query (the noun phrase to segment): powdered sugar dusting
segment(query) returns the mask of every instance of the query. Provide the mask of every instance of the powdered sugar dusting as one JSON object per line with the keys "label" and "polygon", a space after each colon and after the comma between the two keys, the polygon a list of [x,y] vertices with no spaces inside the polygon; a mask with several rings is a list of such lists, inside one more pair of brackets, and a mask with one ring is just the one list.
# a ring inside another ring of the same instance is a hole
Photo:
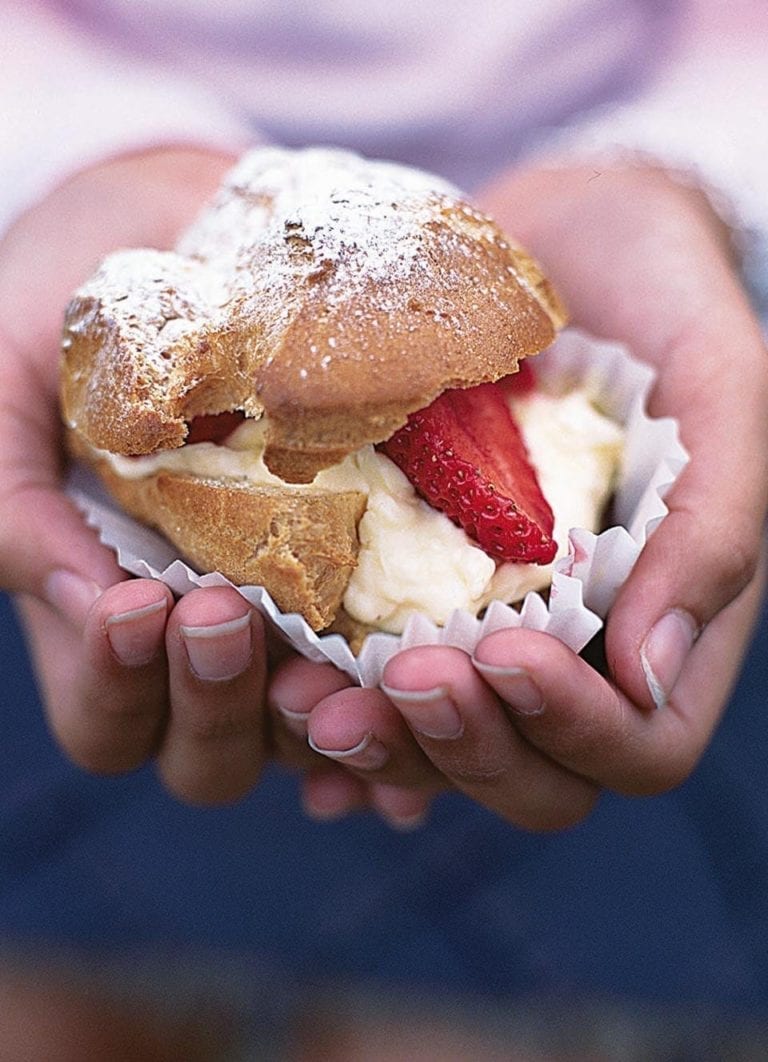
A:
{"label": "powdered sugar dusting", "polygon": [[68,314],[64,343],[71,342],[73,336],[91,329],[95,317],[106,308],[122,342],[142,351],[145,370],[159,377],[168,375],[167,352],[184,336],[215,320],[229,298],[228,285],[220,272],[205,264],[174,253],[145,249],[130,249],[116,252],[108,256],[91,279],[78,290],[76,297],[81,312]]}
{"label": "powdered sugar dusting", "polygon": [[96,274],[75,294],[84,311],[68,320],[71,335],[92,325],[86,306],[92,299],[108,312],[126,343],[141,349],[149,367],[166,374],[168,350],[203,323],[214,328],[233,308],[261,316],[268,306],[273,329],[281,326],[290,310],[290,297],[299,280],[333,277],[327,297],[348,299],[367,281],[404,279],[424,266],[419,257],[423,241],[423,225],[440,211],[447,200],[454,204],[461,196],[453,186],[430,174],[392,163],[368,160],[348,151],[318,148],[297,151],[261,147],[246,154],[229,174],[216,197],[180,239],[174,253],[143,249],[120,251],[107,257]]}
{"label": "powdered sugar dusting", "polygon": [[216,199],[179,242],[178,251],[227,271],[233,279],[233,294],[247,294],[250,308],[260,303],[266,291],[282,297],[301,279],[327,281],[328,300],[352,298],[364,283],[404,280],[424,268],[421,259],[425,224],[439,215],[447,203],[454,204],[461,199],[459,191],[436,176],[392,163],[368,160],[344,150],[312,148],[297,152],[274,148],[259,148],[247,154],[231,171]]}
{"label": "powdered sugar dusting", "polygon": [[[168,395],[176,389],[183,374],[174,352],[183,344],[190,344],[204,327],[215,325],[229,296],[228,287],[220,273],[205,264],[173,253],[146,249],[132,249],[115,252],[106,258],[92,278],[76,292],[67,311],[62,347],[68,351],[79,336],[100,335],[105,354],[94,367],[75,363],[70,374],[72,388],[82,387],[86,407],[92,403],[98,407],[104,394],[112,391],[123,372],[132,379],[134,409],[152,410],[158,393]],[[67,418],[70,427],[78,427],[78,414],[70,413]],[[137,353],[141,360],[132,374],[130,368]]]}
{"label": "powdered sugar dusting", "polygon": [[[530,299],[519,300],[520,289],[531,288],[524,268],[494,222],[468,205],[453,185],[422,171],[332,148],[285,149],[259,148],[245,155],[230,172],[216,196],[182,236],[173,252],[129,250],[109,257],[95,277],[77,293],[67,313],[68,343],[79,333],[101,333],[99,363],[75,369],[74,405],[87,393],[94,425],[111,418],[110,445],[134,448],[145,443],[131,435],[132,421],[110,397],[115,376],[130,380],[132,402],[148,409],[151,400],[164,409],[163,444],[182,445],[184,421],[198,412],[237,407],[255,416],[269,408],[274,428],[273,449],[306,449],[308,439],[348,446],[353,435],[362,442],[386,436],[406,405],[417,409],[442,389],[503,372],[514,350],[543,346],[552,329]],[[348,409],[338,416],[336,381],[342,381],[360,417],[353,433]],[[301,430],[295,426],[295,405],[302,410]],[[385,413],[371,412],[380,402]]]}
{"label": "powdered sugar dusting", "polygon": [[[358,265],[369,277],[382,278],[407,268],[420,247],[419,229],[442,199],[460,200],[459,191],[436,176],[392,163],[368,160],[350,152],[334,149],[312,148],[297,152],[274,148],[258,148],[244,156],[230,173],[211,210],[205,212],[179,244],[179,252],[203,257],[250,254],[253,245],[275,240],[309,245],[316,269],[326,262],[335,263],[352,252]],[[247,225],[232,225],[235,215]]]}

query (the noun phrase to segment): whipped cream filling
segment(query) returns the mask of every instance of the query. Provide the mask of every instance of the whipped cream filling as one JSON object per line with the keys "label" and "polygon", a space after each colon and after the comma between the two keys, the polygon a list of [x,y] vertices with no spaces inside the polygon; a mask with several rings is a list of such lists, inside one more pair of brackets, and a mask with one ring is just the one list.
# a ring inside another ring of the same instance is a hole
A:
{"label": "whipped cream filling", "polygon": [[568,536],[571,528],[582,528],[594,532],[599,531],[602,514],[614,488],[623,452],[624,431],[617,423],[601,413],[595,406],[586,389],[580,388],[558,397],[538,391],[511,401],[510,406],[522,433],[530,459],[537,471],[540,486],[553,511],[555,517],[553,536],[557,545],[557,555],[549,565],[503,563],[497,566],[483,605],[494,599],[512,603],[522,599],[526,593],[543,589],[549,585],[555,562],[568,553]]}
{"label": "whipped cream filling", "polygon": [[[271,473],[263,462],[265,422],[247,419],[227,440],[226,445],[199,443],[137,459],[103,453],[117,473],[125,478],[143,478],[162,469],[203,478],[246,480],[255,485],[289,487],[299,492],[309,489],[355,490],[367,495],[367,507],[359,525],[360,553],[344,597],[344,608],[357,622],[400,634],[411,611],[426,613],[436,624],[444,624],[456,608],[476,613],[496,598],[513,604],[530,592],[548,587],[553,565],[498,564],[467,537],[463,531],[418,496],[406,477],[389,458],[368,445],[317,476],[311,485],[289,485]],[[546,497],[555,513],[555,535],[559,557],[567,553],[569,529],[576,526],[597,532],[603,510],[613,488],[622,453],[623,430],[597,410],[585,388],[579,388],[559,397],[538,391],[513,399],[511,405]]]}

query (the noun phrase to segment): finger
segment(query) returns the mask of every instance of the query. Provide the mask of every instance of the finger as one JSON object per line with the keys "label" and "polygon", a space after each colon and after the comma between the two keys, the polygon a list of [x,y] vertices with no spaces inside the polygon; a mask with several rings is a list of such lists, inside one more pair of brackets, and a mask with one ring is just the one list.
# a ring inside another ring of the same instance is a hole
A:
{"label": "finger", "polygon": [[367,795],[370,805],[389,825],[398,830],[407,831],[418,829],[426,822],[429,810],[433,799],[431,795],[421,790],[412,789],[380,783],[374,783],[369,786]]}
{"label": "finger", "polygon": [[331,665],[314,663],[298,655],[294,655],[279,664],[274,673],[268,686],[267,701],[272,723],[271,731],[274,750],[281,761],[299,767],[310,767],[317,762],[318,754],[308,745],[307,730],[310,713],[316,704],[331,694],[351,685],[351,678]]}
{"label": "finger", "polygon": [[[744,314],[725,336],[711,332],[712,322],[685,335],[669,353],[670,363],[654,398],[653,413],[670,412],[679,392],[687,396],[686,410],[680,412],[681,432],[692,459],[665,500],[670,511],[648,542],[611,612],[606,631],[606,654],[613,676],[630,699],[646,706],[663,703],[670,695],[699,633],[721,609],[736,598],[754,578],[760,553],[763,522],[768,498],[768,359],[759,337]],[[722,372],[727,350],[735,336],[750,385],[745,387],[742,373]],[[694,385],[680,378],[691,364],[699,364],[701,377]]]}
{"label": "finger", "polygon": [[170,680],[170,718],[157,760],[158,771],[168,789],[183,800],[192,803],[215,804],[232,802],[246,794],[257,782],[265,755],[264,688],[266,663],[263,620],[234,589],[221,587],[193,590],[178,602],[169,620],[166,639]]}
{"label": "finger", "polygon": [[36,632],[35,655],[46,660],[46,701],[50,727],[68,756],[88,770],[99,773],[118,773],[138,767],[151,755],[159,741],[165,721],[167,706],[167,667],[164,645],[165,626],[173,600],[167,588],[153,580],[133,580],[108,589],[90,610],[81,636],[76,636],[52,611],[37,603],[26,614],[32,617]]}
{"label": "finger", "polygon": [[405,717],[417,741],[444,777],[468,796],[517,825],[530,829],[551,829],[565,827],[583,819],[590,811],[598,794],[594,785],[559,765],[530,745],[511,724],[495,692],[481,679],[466,653],[454,648],[421,647],[402,652],[389,661],[385,669],[383,688]]}
{"label": "finger", "polygon": [[62,445],[56,396],[49,384],[36,378],[32,364],[15,357],[4,346],[0,337],[0,532],[0,585],[11,591],[29,593],[47,602],[79,627],[102,590],[127,576],[120,570],[111,551],[104,547],[62,490]]}
{"label": "finger", "polygon": [[711,622],[691,652],[673,694],[662,709],[641,708],[553,637],[530,631],[497,632],[482,640],[475,650],[475,663],[486,681],[509,706],[517,727],[531,744],[569,770],[622,793],[640,795],[659,793],[674,787],[690,775],[707,746],[739,670],[744,647],[761,599],[761,583],[759,579]]}
{"label": "finger", "polygon": [[301,794],[304,811],[309,817],[318,822],[335,821],[367,806],[367,788],[365,782],[342,768],[325,761],[323,765],[307,771],[302,780]]}
{"label": "finger", "polygon": [[500,218],[518,216],[530,247],[539,255],[572,310],[573,320],[593,333],[625,342],[635,354],[657,367],[658,379],[649,403],[652,415],[676,417],[692,460],[666,500],[672,511],[652,537],[612,611],[607,627],[606,648],[612,672],[629,698],[648,707],[670,695],[698,631],[748,584],[755,568],[768,488],[768,363],[763,339],[731,260],[726,229],[701,191],[655,167],[609,167],[596,181],[589,167],[531,168],[489,190],[489,204]]}
{"label": "finger", "polygon": [[408,787],[418,787],[433,793],[444,786],[439,774],[422,751],[391,701],[378,689],[346,688],[330,695],[318,703],[311,712],[308,724],[308,739],[311,749],[362,776],[368,782],[377,781]]}
{"label": "finger", "polygon": [[[328,757],[315,751],[307,741],[310,714],[317,704],[341,690],[351,688],[350,678],[329,664],[316,664],[297,656],[280,665],[272,680],[268,693],[269,706],[275,714],[273,735],[281,760],[307,769],[303,784],[303,799],[307,813],[320,821],[336,819],[364,807],[371,807],[395,829],[414,829],[425,820],[431,797],[419,789],[366,780],[367,776],[357,777],[344,767],[345,760],[350,768],[354,767],[350,756],[342,757],[337,768],[328,761]],[[329,699],[314,723],[335,746],[341,744],[351,748],[368,740],[365,717],[350,728],[348,720],[349,706],[340,709]],[[395,746],[394,753],[403,773],[406,769]],[[424,768],[432,778],[432,771],[420,760],[419,776]],[[397,741],[401,741],[402,729],[397,719]],[[387,741],[386,732],[379,726],[378,735]],[[317,762],[321,755],[326,765],[318,769]],[[371,725],[376,726],[380,720],[370,720]]]}
{"label": "finger", "polygon": [[423,791],[375,782],[368,784],[348,771],[328,763],[323,767],[307,771],[302,781],[302,800],[305,812],[311,818],[319,822],[339,820],[356,811],[368,809],[374,810],[389,825],[395,829],[405,831],[417,829],[425,822],[432,797]]}

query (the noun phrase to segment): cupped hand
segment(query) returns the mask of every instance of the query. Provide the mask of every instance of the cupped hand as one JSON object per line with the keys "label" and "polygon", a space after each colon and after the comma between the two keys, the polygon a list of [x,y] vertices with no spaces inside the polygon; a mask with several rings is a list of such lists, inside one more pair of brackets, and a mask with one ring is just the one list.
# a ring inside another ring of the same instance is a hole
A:
{"label": "cupped hand", "polygon": [[[616,338],[655,368],[658,380],[648,403],[651,415],[676,417],[691,461],[666,499],[670,513],[650,539],[608,618],[605,647],[609,679],[597,681],[579,661],[552,650],[552,670],[565,676],[588,704],[603,703],[593,740],[605,738],[600,767],[585,764],[586,772],[601,783],[626,792],[656,792],[678,783],[690,773],[710,739],[739,670],[763,586],[761,558],[768,494],[768,359],[764,340],[741,283],[729,232],[702,192],[656,168],[629,166],[602,170],[591,167],[523,173],[488,190],[485,203],[511,227],[516,218],[521,238],[529,241],[567,300],[575,323],[601,336]],[[637,728],[654,737],[641,739]]]}
{"label": "cupped hand", "polygon": [[[236,591],[218,588],[193,591],[177,602],[159,581],[126,579],[111,551],[101,545],[61,488],[65,462],[58,405],[59,346],[64,307],[74,289],[91,274],[105,253],[125,246],[169,247],[220,182],[233,159],[193,149],[166,150],[117,159],[76,175],[18,221],[0,243],[0,585],[18,597],[51,730],[68,756],[90,772],[127,772],[152,758],[166,787],[185,802],[224,804],[244,795],[255,785],[266,758],[275,757],[305,772],[308,809],[321,818],[330,816],[341,798],[345,806],[374,804],[395,824],[408,825],[421,815],[438,773],[418,749],[397,712],[384,698],[369,708],[394,755],[390,764],[374,763],[375,749],[368,750],[367,775],[342,755],[333,760],[309,747],[306,728],[281,712],[266,712],[265,687],[267,664],[287,655],[267,637],[261,618]],[[323,690],[340,688],[346,682],[321,670],[318,678]],[[399,782],[419,778],[419,792],[387,784],[393,769]]]}
{"label": "cupped hand", "polygon": [[[506,174],[483,194],[480,203],[537,256],[569,305],[573,323],[599,336],[619,340],[658,371],[650,400],[651,415],[676,417],[691,460],[666,500],[670,513],[650,539],[607,620],[604,675],[550,637],[527,631],[499,632],[480,642],[473,661],[459,651],[424,647],[394,657],[383,678],[389,702],[398,708],[413,738],[444,782],[525,828],[564,827],[587,815],[602,787],[630,794],[659,793],[679,783],[693,770],[714,731],[739,670],[763,590],[762,546],[768,491],[768,360],[762,335],[741,285],[728,231],[701,192],[656,168],[587,166],[540,168]],[[342,702],[331,692],[307,715],[310,735],[318,719],[349,719],[366,693],[349,691]],[[433,774],[424,783],[434,791]]]}
{"label": "cupped hand", "polygon": [[186,800],[212,802],[232,800],[253,785],[266,754],[263,697],[265,662],[264,633],[259,619],[236,592],[206,589],[175,604],[167,590],[156,582],[124,579],[111,552],[100,544],[62,490],[64,457],[58,408],[59,340],[65,304],[75,287],[90,275],[104,254],[121,246],[169,247],[217,185],[232,159],[197,149],[178,148],[119,158],[73,176],[14,225],[0,243],[0,586],[19,597],[52,730],[69,756],[93,772],[127,771],[153,755],[169,788]]}

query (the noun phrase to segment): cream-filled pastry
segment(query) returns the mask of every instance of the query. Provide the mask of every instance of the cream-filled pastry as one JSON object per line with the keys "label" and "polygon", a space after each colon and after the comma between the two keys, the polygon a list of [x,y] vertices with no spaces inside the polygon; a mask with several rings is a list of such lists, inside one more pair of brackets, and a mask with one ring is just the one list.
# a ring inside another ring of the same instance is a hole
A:
{"label": "cream-filled pastry", "polygon": [[[510,600],[511,587],[544,584],[568,523],[595,524],[611,486],[618,443],[586,398],[548,396],[512,385],[523,359],[548,347],[566,318],[559,299],[529,256],[448,184],[423,172],[330,149],[291,151],[262,147],[243,157],[173,251],[132,250],[113,253],[73,297],[66,312],[63,340],[62,404],[71,450],[92,465],[125,510],[162,531],[198,569],[220,570],[236,583],[264,584],[282,610],[301,612],[315,629],[327,629],[341,612],[363,627],[397,630],[414,608],[442,623],[453,608],[481,609],[494,596]],[[556,499],[558,474],[548,470],[551,455],[573,496],[565,507]],[[552,442],[570,437],[556,458]]]}

